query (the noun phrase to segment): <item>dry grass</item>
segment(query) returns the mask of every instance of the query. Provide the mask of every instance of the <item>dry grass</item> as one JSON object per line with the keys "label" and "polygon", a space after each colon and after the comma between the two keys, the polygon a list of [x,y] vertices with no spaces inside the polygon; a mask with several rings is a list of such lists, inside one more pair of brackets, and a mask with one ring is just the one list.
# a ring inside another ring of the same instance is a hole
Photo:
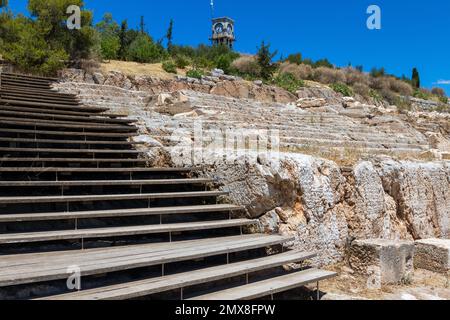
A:
{"label": "dry grass", "polygon": [[[103,63],[99,66],[102,72],[119,71],[127,75],[134,76],[140,75],[157,77],[163,79],[174,79],[174,75],[166,72],[162,67],[162,63],[149,64],[145,64],[133,62],[111,60],[111,61]],[[186,71],[181,69],[177,71],[179,75],[184,75]]]}
{"label": "dry grass", "polygon": [[321,282],[321,291],[325,292],[358,297],[366,299],[375,300],[391,299],[393,294],[399,294],[408,290],[408,289],[423,288],[429,289],[431,291],[439,291],[441,290],[446,292],[449,288],[448,277],[445,275],[431,272],[426,270],[418,269],[415,270],[414,275],[410,284],[384,285],[379,289],[371,289],[367,288],[367,280],[365,277],[355,274],[348,273],[345,268],[345,264],[341,263],[325,268],[338,273],[338,277],[337,277]]}

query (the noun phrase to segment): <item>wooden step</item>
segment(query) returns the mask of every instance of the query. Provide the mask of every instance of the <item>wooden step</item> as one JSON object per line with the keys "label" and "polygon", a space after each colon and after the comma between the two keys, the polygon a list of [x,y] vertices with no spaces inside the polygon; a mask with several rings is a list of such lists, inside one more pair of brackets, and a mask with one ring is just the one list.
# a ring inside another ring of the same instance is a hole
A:
{"label": "wooden step", "polygon": [[23,101],[19,101],[11,99],[0,99],[0,103],[3,104],[12,105],[25,106],[48,107],[57,109],[78,111],[97,112],[102,112],[110,110],[108,108],[96,107],[90,107],[76,106],[60,104],[48,103],[29,102]]}
{"label": "wooden step", "polygon": [[[4,157],[0,159],[0,163],[5,162],[9,163],[16,162],[30,162],[30,165],[25,168],[35,167],[45,167],[45,163],[56,163],[54,162],[62,163],[66,163],[70,165],[78,163],[90,163],[95,164],[94,168],[99,168],[100,164],[111,163],[117,164],[124,163],[146,163],[150,161],[149,159],[122,159],[118,158],[114,159],[97,159],[75,158],[32,158],[34,157],[29,158],[23,157],[25,158],[14,158]],[[36,166],[35,163],[40,163],[43,165]]]}
{"label": "wooden step", "polygon": [[55,126],[81,128],[92,129],[110,131],[121,131],[130,132],[137,131],[137,128],[133,126],[129,126],[125,124],[112,124],[96,123],[92,123],[88,121],[83,122],[79,122],[66,120],[54,120],[26,119],[10,117],[0,117],[1,123],[8,121],[17,123],[17,125],[22,125],[26,126],[26,122],[27,123],[33,126],[50,126],[54,127]]}
{"label": "wooden step", "polygon": [[108,210],[86,211],[63,212],[41,213],[11,214],[0,214],[0,223],[11,222],[40,221],[53,221],[60,220],[83,219],[90,219],[116,217],[158,216],[208,213],[217,212],[229,212],[243,210],[243,207],[234,205],[224,204],[217,204],[213,205],[180,206],[170,207],[160,207],[150,208],[130,209]]}
{"label": "wooden step", "polygon": [[228,192],[214,191],[197,191],[195,192],[178,192],[156,193],[128,194],[113,194],[91,195],[60,196],[37,196],[7,197],[0,197],[0,204],[16,204],[57,203],[61,203],[101,201],[110,201],[133,200],[169,199],[196,198],[216,197],[228,195]]}
{"label": "wooden step", "polygon": [[64,181],[0,181],[0,187],[62,187],[85,186],[133,186],[156,185],[171,185],[194,184],[203,184],[210,183],[214,180],[211,179],[199,178],[195,178],[191,179],[169,179],[135,180],[98,180]]}
{"label": "wooden step", "polygon": [[253,283],[203,295],[194,297],[188,300],[249,300],[256,299],[304,286],[311,283],[314,283],[335,277],[337,274],[334,272],[316,269],[313,268],[305,270]]}
{"label": "wooden step", "polygon": [[57,97],[47,97],[31,95],[17,94],[5,92],[6,91],[2,90],[0,92],[0,97],[1,99],[10,100],[29,101],[33,102],[46,103],[51,103],[69,105],[77,106],[81,103],[77,100],[69,98]]}
{"label": "wooden step", "polygon": [[[90,136],[95,136],[91,134],[93,133],[97,136],[102,133],[132,133],[138,130],[136,127],[118,126],[92,125],[80,124],[81,123],[70,124],[58,123],[54,121],[41,121],[33,120],[29,121],[23,120],[14,120],[6,118],[0,118],[0,124],[7,125],[16,126],[20,126],[36,128],[55,128],[55,130],[60,131],[67,128],[70,129],[79,129],[83,135],[87,135],[91,132]],[[126,137],[130,135],[122,135]]]}
{"label": "wooden step", "polygon": [[144,142],[122,141],[99,141],[91,140],[93,141],[79,140],[66,140],[44,139],[37,139],[15,138],[11,138],[7,137],[7,138],[0,137],[0,142],[15,143],[22,143],[45,144],[65,144],[63,145],[72,144],[78,144],[90,146],[95,145],[111,145],[126,146],[139,145],[144,144]]}
{"label": "wooden step", "polygon": [[6,84],[2,84],[1,90],[6,90],[4,91],[11,92],[21,94],[27,94],[31,95],[33,94],[41,96],[70,98],[77,99],[78,99],[76,95],[75,94],[63,93],[58,91],[54,89],[49,90],[43,89],[35,89],[27,88],[16,86],[11,86]]}
{"label": "wooden step", "polygon": [[[102,137],[107,138],[128,138],[136,135],[136,133],[122,133],[100,132],[84,132],[62,131],[58,131],[36,130],[18,129],[2,128],[0,126],[0,132],[9,133],[27,134],[40,135],[66,136],[77,136],[84,137],[87,141],[87,137],[94,138]],[[58,128],[61,126],[54,126]]]}
{"label": "wooden step", "polygon": [[41,242],[65,240],[90,239],[143,235],[179,232],[183,232],[240,227],[251,225],[257,223],[257,220],[243,219],[231,219],[229,220],[217,220],[213,221],[163,224],[145,225],[121,227],[83,229],[71,230],[52,231],[25,233],[7,234],[0,234],[0,244],[22,244],[36,242]]}
{"label": "wooden step", "polygon": [[125,118],[128,116],[125,114],[116,114],[104,113],[78,112],[74,111],[56,110],[51,108],[47,109],[48,108],[30,107],[19,107],[3,105],[0,105],[0,110],[4,110],[20,112],[42,113],[46,114],[65,115],[84,117],[89,117],[93,116],[98,117],[105,117],[114,119],[115,118]]}
{"label": "wooden step", "polygon": [[173,290],[235,277],[283,266],[293,263],[298,263],[315,257],[314,253],[305,252],[294,250],[261,258],[255,259],[207,268],[160,277],[153,278],[130,282],[87,290],[54,296],[46,297],[38,300],[121,300],[134,299],[154,294]]}
{"label": "wooden step", "polygon": [[[0,167],[0,173],[5,172],[24,172],[28,173],[32,172],[41,173],[81,173],[79,172],[88,173],[90,172],[95,173],[131,173],[135,172],[154,173],[179,172],[180,173],[197,171],[201,169],[201,167],[192,167],[180,168],[164,167],[134,168],[69,168],[71,167],[65,168],[47,167],[43,168],[39,167]],[[117,159],[117,161],[122,161],[122,159]],[[135,161],[134,159],[131,160]]]}
{"label": "wooden step", "polygon": [[13,85],[22,87],[31,88],[46,89],[51,90],[51,83],[41,82],[37,82],[30,80],[8,79],[3,79],[3,76],[2,78],[2,83],[8,84],[9,85]]}
{"label": "wooden step", "polygon": [[113,119],[106,117],[97,116],[93,117],[75,116],[62,115],[58,115],[46,113],[37,113],[17,111],[9,111],[0,109],[0,117],[10,117],[18,119],[18,118],[23,117],[29,120],[33,119],[37,119],[56,120],[63,121],[65,120],[73,122],[77,120],[84,123],[91,123],[89,122],[104,124],[126,124],[136,122],[136,120],[132,119]]}
{"label": "wooden step", "polygon": [[24,153],[66,153],[89,154],[138,154],[142,153],[142,151],[123,149],[125,150],[107,149],[68,149],[46,148],[10,148],[0,147],[0,153],[10,153],[14,152],[15,153],[19,152]]}
{"label": "wooden step", "polygon": [[53,82],[59,81],[59,79],[54,77],[45,77],[32,75],[20,74],[6,72],[2,72],[2,76],[18,78],[21,78],[35,80],[35,79],[42,80],[46,81]]}
{"label": "wooden step", "polygon": [[80,275],[84,276],[107,273],[191,260],[249,250],[279,245],[292,240],[294,237],[285,237],[277,235],[262,235],[245,235],[229,237],[196,240],[165,243],[148,244],[73,251],[54,252],[31,254],[25,254],[2,256],[0,260],[0,287],[41,282],[61,279],[66,279],[68,275],[68,268],[77,265],[80,269]]}
{"label": "wooden step", "polygon": [[79,101],[77,96],[73,94],[67,94],[61,93],[56,90],[52,89],[48,90],[49,89],[37,89],[31,90],[25,87],[10,86],[6,85],[0,88],[0,94],[8,95],[12,95],[22,97],[32,98],[34,97],[38,99],[47,98],[60,98],[64,100],[75,101]]}

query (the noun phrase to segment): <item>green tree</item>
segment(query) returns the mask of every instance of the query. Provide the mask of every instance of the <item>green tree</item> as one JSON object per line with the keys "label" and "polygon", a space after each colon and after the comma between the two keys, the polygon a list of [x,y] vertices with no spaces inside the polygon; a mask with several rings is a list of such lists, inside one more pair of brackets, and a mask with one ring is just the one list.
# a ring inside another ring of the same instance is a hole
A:
{"label": "green tree", "polygon": [[420,80],[420,76],[417,68],[413,68],[412,75],[412,79],[411,77],[412,82],[412,86],[417,89],[419,89],[421,86]]}
{"label": "green tree", "polygon": [[270,44],[266,45],[264,41],[263,41],[258,49],[257,57],[257,61],[259,66],[261,70],[261,74],[259,75],[265,80],[267,80],[271,79],[276,69],[276,65],[272,62],[273,58],[277,55],[277,51],[276,51],[272,53],[270,50]]}
{"label": "green tree", "polygon": [[[29,0],[28,5],[28,9],[33,19],[33,26],[39,34],[51,48],[63,48],[69,55],[71,60],[75,60],[88,58],[91,53],[91,49],[94,43],[95,35],[95,31],[92,26],[92,12],[84,9],[84,2],[81,0]],[[70,5],[78,5],[81,9],[81,30],[68,30],[66,23],[67,17],[66,10]]]}
{"label": "green tree", "polygon": [[302,57],[301,53],[297,53],[295,54],[291,54],[287,57],[285,61],[295,64],[300,65],[302,62]]}
{"label": "green tree", "polygon": [[96,30],[100,33],[101,50],[102,58],[108,60],[113,59],[117,59],[119,51],[121,47],[121,43],[119,35],[119,27],[117,23],[113,19],[112,14],[106,13],[101,21],[96,25]]}
{"label": "green tree", "polygon": [[2,46],[2,53],[5,60],[9,61],[23,71],[46,75],[53,74],[58,70],[64,66],[64,62],[68,59],[68,55],[62,46],[58,47],[52,46],[44,40],[38,30],[34,28],[33,21],[23,16],[20,16],[14,19],[12,18],[7,20],[3,17],[1,18],[2,26],[0,34],[3,35],[4,30],[8,30],[7,38],[2,38],[5,42]]}
{"label": "green tree", "polygon": [[139,34],[136,39],[132,42],[128,51],[128,60],[143,63],[151,63],[160,61],[163,58],[164,54],[161,49],[161,47],[154,43],[150,37],[146,34]]}
{"label": "green tree", "polygon": [[173,40],[173,26],[174,24],[173,19],[171,19],[169,25],[166,35],[167,41],[167,47],[170,53],[171,49]]}

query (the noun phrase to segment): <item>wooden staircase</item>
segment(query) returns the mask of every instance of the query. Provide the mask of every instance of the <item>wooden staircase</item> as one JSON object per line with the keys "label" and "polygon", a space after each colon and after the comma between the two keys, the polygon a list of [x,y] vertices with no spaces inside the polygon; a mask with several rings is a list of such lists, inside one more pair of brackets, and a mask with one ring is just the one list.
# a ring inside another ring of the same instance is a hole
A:
{"label": "wooden staircase", "polygon": [[[219,199],[227,193],[208,189],[212,180],[195,177],[196,168],[149,168],[142,151],[135,150],[137,143],[130,140],[138,132],[132,121],[124,115],[108,113],[108,109],[81,106],[76,96],[55,91],[50,87],[56,79],[1,73],[0,97],[0,299],[98,300],[103,299],[248,299],[271,297],[277,293],[336,276],[333,272],[304,267],[292,272],[285,271],[283,266],[304,261],[314,257],[314,253],[295,251],[282,252],[283,244],[293,239],[279,235],[245,234],[246,228],[256,224],[256,220],[237,218],[236,213],[243,208],[230,204],[221,204]],[[81,289],[76,291],[69,290],[67,284],[75,267],[81,277]],[[267,247],[273,247],[278,254],[267,255]]]}

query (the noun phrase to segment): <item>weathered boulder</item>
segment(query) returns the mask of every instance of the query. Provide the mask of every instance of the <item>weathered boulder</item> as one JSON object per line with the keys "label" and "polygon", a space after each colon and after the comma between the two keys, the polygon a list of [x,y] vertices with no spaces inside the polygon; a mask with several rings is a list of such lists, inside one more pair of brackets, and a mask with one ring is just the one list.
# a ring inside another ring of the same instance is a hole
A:
{"label": "weathered boulder", "polygon": [[417,240],[415,243],[415,248],[416,252],[414,262],[415,267],[441,273],[447,273],[450,269],[450,239],[425,239],[423,240]]}
{"label": "weathered boulder", "polygon": [[297,107],[304,108],[311,108],[322,107],[326,105],[327,103],[325,99],[321,98],[300,98],[296,103]]}
{"label": "weathered boulder", "polygon": [[385,192],[393,198],[397,207],[397,216],[406,223],[408,231],[414,239],[439,238],[450,238],[450,167],[448,163],[444,162],[419,162],[405,161],[383,160],[377,164],[377,170],[381,178]]}
{"label": "weathered boulder", "polygon": [[[344,251],[347,239],[346,205],[343,201],[344,186],[345,180],[336,164],[330,161],[298,154],[273,153],[253,156],[249,155],[238,157],[233,161],[224,161],[220,154],[212,152],[203,155],[203,161],[209,167],[201,174],[216,181],[216,187],[221,190],[230,192],[228,201],[246,207],[248,217],[260,218],[263,230],[270,233],[277,232],[295,237],[292,247],[319,252],[320,256],[316,259],[316,263],[327,264],[339,261],[343,258]],[[182,166],[188,165],[185,161],[185,157],[177,157],[172,152],[172,159],[175,159],[175,165]]]}
{"label": "weathered boulder", "polygon": [[368,277],[368,286],[375,289],[383,284],[397,284],[411,281],[414,270],[413,266],[414,252],[414,241],[397,241],[378,239],[369,239],[367,240],[354,240],[349,248],[348,261],[352,269],[358,273]]}

